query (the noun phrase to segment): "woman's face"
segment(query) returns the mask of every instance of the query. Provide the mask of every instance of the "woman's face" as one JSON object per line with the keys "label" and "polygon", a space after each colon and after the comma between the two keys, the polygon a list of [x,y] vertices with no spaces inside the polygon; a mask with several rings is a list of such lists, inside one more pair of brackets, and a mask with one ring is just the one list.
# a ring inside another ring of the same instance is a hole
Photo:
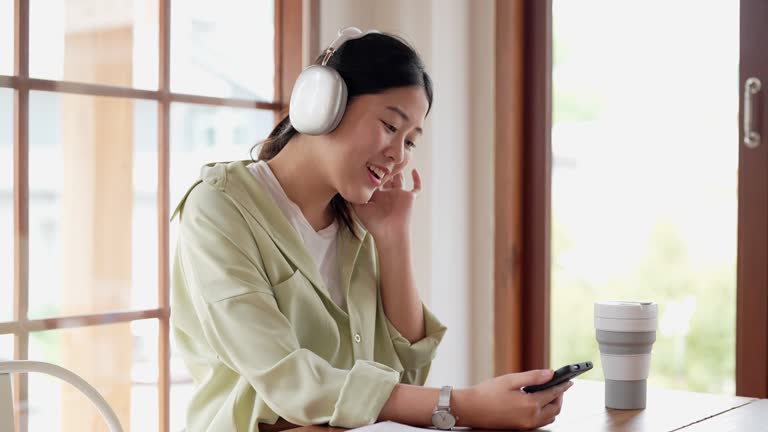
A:
{"label": "woman's face", "polygon": [[328,137],[328,151],[323,156],[329,164],[331,180],[336,189],[347,201],[358,204],[367,203],[377,188],[402,171],[408,164],[419,142],[428,106],[425,90],[419,86],[409,86],[390,89],[381,93],[358,96],[350,102],[340,124]]}

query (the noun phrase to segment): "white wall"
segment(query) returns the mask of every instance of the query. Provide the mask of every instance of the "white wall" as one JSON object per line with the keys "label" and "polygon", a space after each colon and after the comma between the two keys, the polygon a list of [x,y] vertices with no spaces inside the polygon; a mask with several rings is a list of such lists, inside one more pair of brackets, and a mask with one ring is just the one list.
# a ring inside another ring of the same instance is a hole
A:
{"label": "white wall", "polygon": [[424,300],[449,329],[433,365],[428,385],[468,386],[492,375],[493,163],[494,1],[488,0],[319,0],[319,46],[313,50],[312,59],[334,38],[339,28],[353,25],[365,30],[373,28],[397,34],[409,41],[421,55],[434,82],[436,99],[425,125],[425,133],[414,155],[412,166],[418,168],[424,181],[423,190],[417,202],[413,219],[415,277]]}
{"label": "white wall", "polygon": [[470,146],[469,167],[470,174],[469,185],[470,224],[469,233],[472,250],[470,254],[470,280],[469,284],[470,300],[470,379],[473,384],[493,376],[493,346],[494,232],[494,197],[495,85],[495,5],[493,0],[474,0],[469,11],[470,51],[467,56],[470,62],[469,79],[469,126],[470,136],[466,144]]}

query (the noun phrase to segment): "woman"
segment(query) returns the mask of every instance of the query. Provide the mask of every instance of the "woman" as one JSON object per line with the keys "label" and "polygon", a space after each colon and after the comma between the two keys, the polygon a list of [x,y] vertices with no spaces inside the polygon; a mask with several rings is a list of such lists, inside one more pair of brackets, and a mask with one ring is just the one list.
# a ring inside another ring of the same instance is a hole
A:
{"label": "woman", "polygon": [[[416,170],[412,170],[413,190],[405,190],[403,173],[414,152],[432,101],[432,84],[417,53],[399,38],[381,33],[361,34],[344,31],[323,60],[344,79],[348,95],[339,124],[319,135],[298,132],[288,116],[279,123],[261,147],[258,161],[209,164],[179,205],[180,231],[173,273],[172,314],[173,334],[197,387],[187,413],[188,430],[253,431],[288,422],[296,425],[321,424],[351,428],[382,420],[447,428],[453,424],[483,428],[533,428],[552,422],[560,409],[566,384],[535,394],[522,393],[520,387],[546,382],[552,375],[551,369],[500,376],[470,388],[454,390],[422,387],[446,328],[423,305],[414,284],[410,239],[410,215],[422,183]],[[290,113],[301,111],[292,96]]]}

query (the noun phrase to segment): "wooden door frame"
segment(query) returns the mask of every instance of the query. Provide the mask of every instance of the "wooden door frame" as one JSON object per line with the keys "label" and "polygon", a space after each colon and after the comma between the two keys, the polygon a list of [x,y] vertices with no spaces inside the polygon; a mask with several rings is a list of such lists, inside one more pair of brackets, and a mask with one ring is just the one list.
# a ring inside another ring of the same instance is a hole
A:
{"label": "wooden door frame", "polygon": [[524,370],[549,367],[550,253],[551,127],[551,77],[552,63],[551,0],[496,0],[496,44],[495,169],[494,192],[495,196],[494,329],[494,374],[499,374]]}
{"label": "wooden door frame", "polygon": [[[736,395],[768,398],[768,129],[768,110],[766,106],[768,89],[768,61],[764,48],[768,40],[768,30],[765,25],[768,20],[768,3],[760,0],[741,0],[740,16],[739,125],[739,194],[737,282]],[[762,142],[756,149],[748,148],[743,143],[743,131],[744,83],[748,77],[758,77],[762,82],[762,91],[756,95],[755,124],[762,136]]]}

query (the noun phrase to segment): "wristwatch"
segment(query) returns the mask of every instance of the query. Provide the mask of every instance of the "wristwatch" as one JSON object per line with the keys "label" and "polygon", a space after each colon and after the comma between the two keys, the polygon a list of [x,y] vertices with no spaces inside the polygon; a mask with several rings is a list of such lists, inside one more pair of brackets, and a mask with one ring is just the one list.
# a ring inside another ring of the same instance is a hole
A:
{"label": "wristwatch", "polygon": [[450,402],[450,398],[452,387],[450,386],[445,386],[440,389],[438,404],[432,415],[432,423],[436,429],[447,430],[452,429],[456,424],[458,418],[451,413]]}

